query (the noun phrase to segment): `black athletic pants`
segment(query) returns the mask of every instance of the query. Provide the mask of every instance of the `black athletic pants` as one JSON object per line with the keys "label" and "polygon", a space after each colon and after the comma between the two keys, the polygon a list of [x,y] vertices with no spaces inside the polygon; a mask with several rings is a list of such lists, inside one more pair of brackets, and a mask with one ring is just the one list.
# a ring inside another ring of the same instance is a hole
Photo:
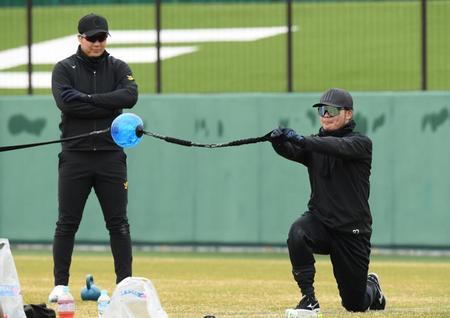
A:
{"label": "black athletic pants", "polygon": [[62,151],[59,155],[59,171],[58,190],[59,212],[54,238],[53,247],[54,271],[55,285],[68,285],[71,260],[74,244],[74,238],[81,221],[86,201],[93,187],[100,204],[106,225],[110,235],[110,244],[113,256],[117,283],[123,279],[132,275],[132,254],[131,241],[127,213],[128,187],[127,178],[126,155],[123,151]]}
{"label": "black athletic pants", "polygon": [[350,311],[363,311],[367,310],[372,302],[372,297],[373,291],[367,285],[367,280],[370,251],[370,235],[338,233],[327,229],[311,212],[306,212],[292,224],[287,241],[292,268],[293,275],[299,286],[303,295],[314,293],[315,260],[313,253],[318,254],[330,255],[334,274],[338,287],[343,307]]}

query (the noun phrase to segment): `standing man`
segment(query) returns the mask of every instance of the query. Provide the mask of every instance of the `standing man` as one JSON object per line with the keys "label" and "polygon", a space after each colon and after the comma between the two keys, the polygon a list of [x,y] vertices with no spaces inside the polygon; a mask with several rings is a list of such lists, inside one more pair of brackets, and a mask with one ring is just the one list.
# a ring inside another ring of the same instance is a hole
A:
{"label": "standing man", "polygon": [[287,241],[293,276],[301,291],[302,297],[295,309],[319,312],[320,308],[314,292],[315,262],[313,254],[325,254],[330,256],[343,307],[349,311],[384,310],[386,303],[377,274],[368,272],[371,247],[370,243],[372,218],[368,201],[370,184],[369,180],[372,160],[372,144],[371,139],[353,130],[356,126],[353,120],[353,101],[351,95],[345,90],[333,88],[324,93],[319,102],[312,106],[317,108],[320,119],[321,127],[317,135],[301,136],[291,129],[283,128],[274,129],[271,134],[271,141],[274,149],[279,155],[307,166],[310,182],[311,192],[307,211],[292,224]]}
{"label": "standing man", "polygon": [[[123,279],[132,275],[132,250],[127,211],[127,193],[128,187],[127,176],[126,153],[113,142],[111,135],[107,133],[63,143],[59,159],[59,170],[58,191],[59,211],[53,243],[54,275],[54,288],[49,296],[49,302],[56,302],[63,289],[69,283],[69,272],[74,244],[74,238],[80,223],[86,201],[93,187],[102,208],[104,218],[110,237],[110,244],[113,256],[117,283]],[[123,108],[131,108],[136,104],[138,96],[137,87],[128,64],[112,56],[105,50],[109,32],[107,20],[102,16],[91,13],[81,18],[78,24],[78,35],[79,47],[75,54],[57,63],[52,74],[52,90],[55,101],[61,112],[60,131],[63,138],[108,128],[116,117],[121,114]]]}

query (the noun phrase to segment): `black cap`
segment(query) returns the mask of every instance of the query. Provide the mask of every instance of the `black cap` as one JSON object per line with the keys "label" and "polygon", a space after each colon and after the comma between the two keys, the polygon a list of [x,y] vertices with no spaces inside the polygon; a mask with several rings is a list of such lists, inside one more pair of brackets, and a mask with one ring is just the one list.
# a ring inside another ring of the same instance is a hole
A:
{"label": "black cap", "polygon": [[343,89],[336,88],[332,88],[325,92],[320,99],[320,102],[313,105],[313,107],[318,107],[324,105],[334,106],[340,108],[344,108],[353,109],[353,101],[352,97],[349,92]]}
{"label": "black cap", "polygon": [[78,26],[78,30],[79,34],[84,34],[87,36],[92,36],[98,33],[107,33],[109,36],[108,24],[106,19],[102,16],[92,13],[82,17],[79,21]]}

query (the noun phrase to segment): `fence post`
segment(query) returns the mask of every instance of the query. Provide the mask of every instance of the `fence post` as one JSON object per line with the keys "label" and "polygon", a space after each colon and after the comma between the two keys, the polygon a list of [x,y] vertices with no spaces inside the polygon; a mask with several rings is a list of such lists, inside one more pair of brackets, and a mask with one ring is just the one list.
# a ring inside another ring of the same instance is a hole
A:
{"label": "fence post", "polygon": [[292,78],[293,74],[292,65],[292,0],[286,0],[287,2],[287,91],[292,93],[293,89],[293,85]]}
{"label": "fence post", "polygon": [[33,69],[32,60],[32,0],[27,0],[27,38],[28,60],[27,70],[28,74],[28,89],[27,91],[29,95],[33,95],[32,78]]}
{"label": "fence post", "polygon": [[156,93],[160,94],[162,90],[161,79],[161,60],[160,56],[161,44],[160,34],[161,30],[161,0],[155,0],[156,24],[156,78]]}
{"label": "fence post", "polygon": [[426,89],[427,91],[427,1],[425,0],[421,0],[421,89],[425,91]]}

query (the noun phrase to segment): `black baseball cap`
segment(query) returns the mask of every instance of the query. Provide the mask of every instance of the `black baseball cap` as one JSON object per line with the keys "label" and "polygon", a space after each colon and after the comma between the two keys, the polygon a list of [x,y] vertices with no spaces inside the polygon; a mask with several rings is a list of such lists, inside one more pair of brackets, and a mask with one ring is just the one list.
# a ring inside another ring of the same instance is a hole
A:
{"label": "black baseball cap", "polygon": [[94,35],[98,33],[107,33],[109,36],[108,24],[106,19],[102,16],[92,13],[90,13],[79,20],[78,26],[78,30],[79,34],[84,34],[89,37]]}
{"label": "black baseball cap", "polygon": [[323,94],[321,98],[320,97],[320,102],[313,105],[313,107],[318,107],[324,105],[332,106],[336,107],[341,108],[353,109],[353,101],[352,97],[349,92],[343,89],[335,88],[331,88]]}

